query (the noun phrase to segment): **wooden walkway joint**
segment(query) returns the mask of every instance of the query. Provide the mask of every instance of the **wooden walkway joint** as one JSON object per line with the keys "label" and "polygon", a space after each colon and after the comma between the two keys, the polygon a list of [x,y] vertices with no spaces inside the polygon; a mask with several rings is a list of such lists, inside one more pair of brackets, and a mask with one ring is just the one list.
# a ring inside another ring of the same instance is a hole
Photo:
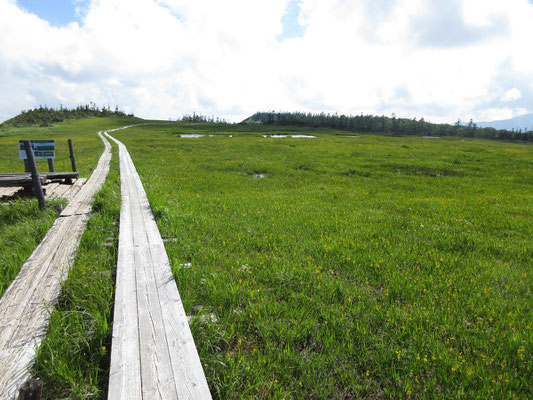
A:
{"label": "wooden walkway joint", "polygon": [[212,399],[186,317],[163,243],[142,184],[126,147],[119,141],[106,134],[119,145],[122,202],[120,220],[120,227],[110,374],[108,396],[109,400]]}
{"label": "wooden walkway joint", "polygon": [[61,285],[73,263],[81,237],[91,210],[94,197],[104,182],[108,172],[111,158],[111,147],[108,141],[99,133],[100,138],[104,141],[105,149],[90,179],[80,189],[62,212],[39,245],[21,268],[20,272],[0,299],[0,400],[10,400],[15,399],[18,389],[30,376],[30,368],[35,356],[35,352],[44,336],[52,307],[60,297]]}

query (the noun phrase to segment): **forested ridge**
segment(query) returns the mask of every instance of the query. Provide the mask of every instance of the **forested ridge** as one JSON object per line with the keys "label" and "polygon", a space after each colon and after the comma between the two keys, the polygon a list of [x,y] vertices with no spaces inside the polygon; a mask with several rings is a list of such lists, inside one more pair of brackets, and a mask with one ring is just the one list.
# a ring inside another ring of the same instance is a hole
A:
{"label": "forested ridge", "polygon": [[[17,116],[0,124],[0,126],[22,127],[36,125],[45,126],[71,119],[78,119],[90,117],[123,117],[127,115],[123,112],[118,110],[117,106],[114,111],[105,106],[101,108],[92,103],[84,105],[80,105],[75,108],[69,109],[61,106],[57,109],[41,106],[37,108],[29,110],[24,110]],[[127,116],[134,116],[132,114]]]}
{"label": "forested ridge", "polygon": [[317,128],[329,128],[353,132],[383,133],[397,135],[436,136],[452,136],[506,140],[533,142],[533,131],[513,130],[499,130],[489,127],[481,128],[471,121],[466,125],[458,121],[454,124],[440,124],[428,122],[423,119],[412,119],[392,117],[368,115],[343,115],[324,113],[317,114],[298,112],[258,112],[243,121],[243,123],[257,123],[273,125],[290,125]]}

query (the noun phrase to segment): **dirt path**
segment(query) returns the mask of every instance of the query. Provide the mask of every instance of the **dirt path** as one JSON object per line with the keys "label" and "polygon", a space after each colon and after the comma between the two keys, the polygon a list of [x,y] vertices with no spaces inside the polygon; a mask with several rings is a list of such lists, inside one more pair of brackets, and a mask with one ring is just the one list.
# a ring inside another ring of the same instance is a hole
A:
{"label": "dirt path", "polygon": [[11,400],[16,397],[18,389],[30,376],[30,368],[36,351],[45,333],[49,316],[53,305],[59,298],[62,282],[66,279],[69,269],[72,265],[91,210],[93,199],[103,184],[107,175],[111,158],[111,147],[108,141],[99,133],[100,138],[104,141],[105,149],[91,177],[72,198],[39,245],[22,267],[18,275],[0,299],[0,400]]}

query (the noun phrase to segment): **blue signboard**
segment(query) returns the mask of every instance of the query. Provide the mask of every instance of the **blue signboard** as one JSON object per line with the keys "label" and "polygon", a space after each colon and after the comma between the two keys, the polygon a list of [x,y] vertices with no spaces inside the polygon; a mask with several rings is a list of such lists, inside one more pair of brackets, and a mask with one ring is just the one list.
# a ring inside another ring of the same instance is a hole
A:
{"label": "blue signboard", "polygon": [[[31,143],[34,154],[35,159],[51,159],[55,158],[55,142],[52,140],[34,140],[36,141],[31,141]],[[19,159],[27,159],[26,151],[25,150],[23,141],[19,141]]]}

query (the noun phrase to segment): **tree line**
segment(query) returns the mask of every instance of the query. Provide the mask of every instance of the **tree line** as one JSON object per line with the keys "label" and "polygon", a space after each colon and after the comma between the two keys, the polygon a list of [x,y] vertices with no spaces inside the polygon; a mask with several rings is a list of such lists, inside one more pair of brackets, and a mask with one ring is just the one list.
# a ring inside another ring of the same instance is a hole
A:
{"label": "tree line", "polygon": [[193,112],[193,114],[192,115],[188,114],[184,114],[181,118],[176,119],[176,121],[182,122],[199,123],[214,123],[227,124],[228,122],[224,119],[219,117],[211,116],[204,116],[204,115]]}
{"label": "tree line", "polygon": [[453,136],[499,140],[509,140],[533,142],[533,130],[499,130],[488,127],[478,127],[471,119],[468,124],[464,124],[459,120],[454,124],[440,124],[428,122],[423,119],[397,118],[393,113],[392,117],[368,115],[342,115],[326,113],[280,112],[259,112],[246,119],[242,123],[259,123],[271,125],[289,125],[316,128],[329,128],[353,132],[384,133],[395,135],[436,136]]}
{"label": "tree line", "polygon": [[[4,126],[22,127],[36,125],[45,126],[49,126],[50,124],[62,122],[71,119],[79,119],[89,117],[124,117],[127,115],[124,112],[119,110],[118,106],[112,111],[109,106],[100,108],[92,102],[85,105],[80,105],[75,108],[69,109],[62,106],[56,109],[44,106],[40,106],[34,109],[24,110],[18,115],[2,124]],[[133,117],[133,113],[126,116]]]}

